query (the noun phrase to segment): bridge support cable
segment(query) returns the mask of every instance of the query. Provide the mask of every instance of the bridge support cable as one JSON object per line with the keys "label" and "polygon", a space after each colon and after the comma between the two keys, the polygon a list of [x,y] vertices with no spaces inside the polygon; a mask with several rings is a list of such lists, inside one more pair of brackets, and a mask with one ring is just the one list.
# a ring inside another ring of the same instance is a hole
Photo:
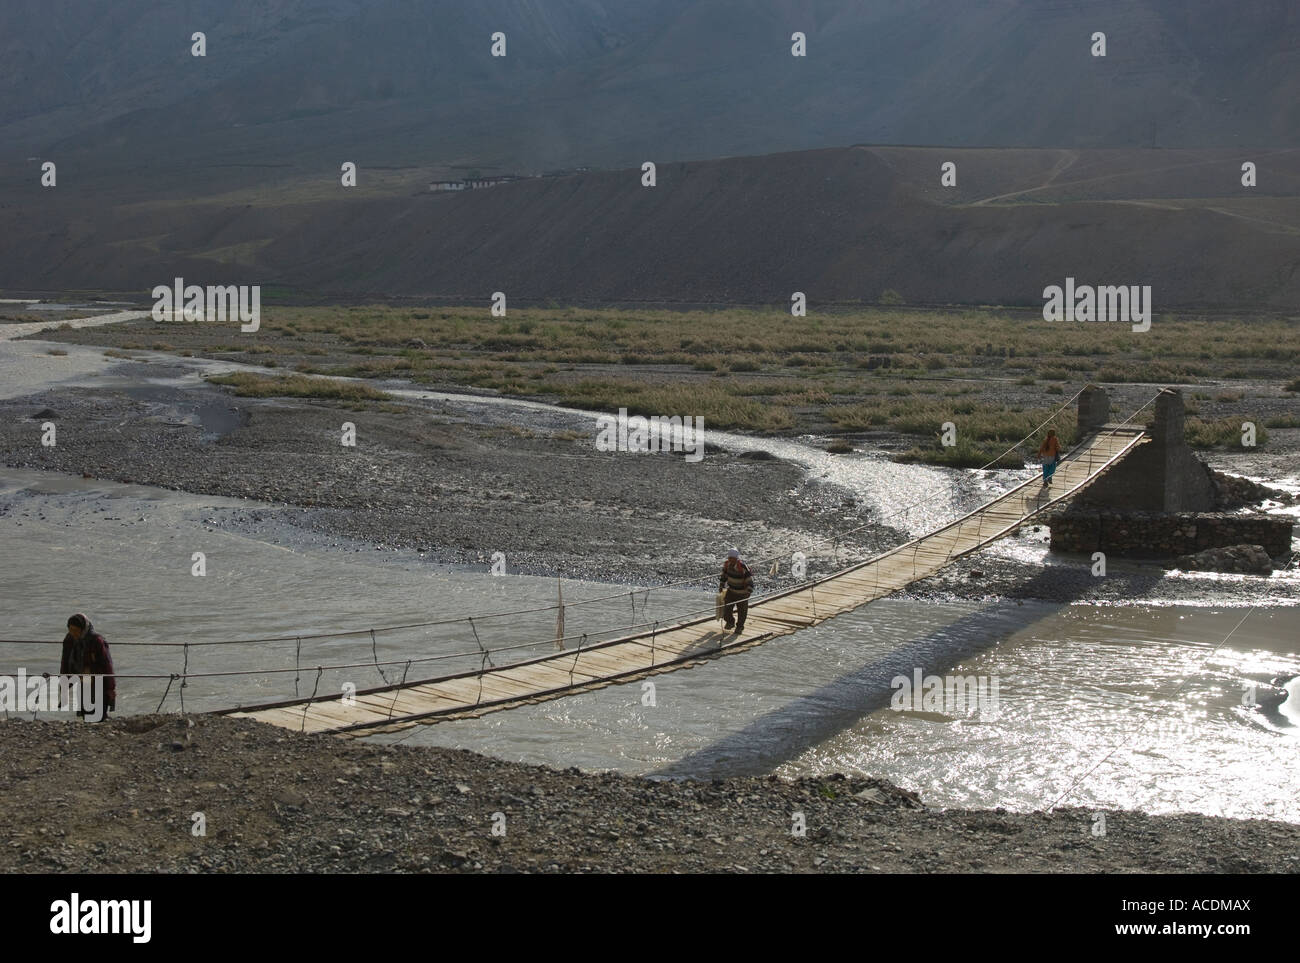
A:
{"label": "bridge support cable", "polygon": [[[486,614],[475,617],[463,616],[399,625],[307,635],[257,638],[200,642],[118,642],[117,646],[196,646],[256,644],[293,641],[300,647],[303,640],[337,639],[370,634],[372,641],[372,664],[386,681],[373,639],[376,632],[393,632],[409,629],[452,625],[467,622],[478,637],[472,619],[484,620],[555,611],[555,604]],[[872,525],[891,517],[901,517],[906,525],[910,522],[916,510],[933,501],[943,491],[932,494],[865,524],[829,535],[807,539],[803,544],[810,546],[832,542],[838,558],[838,545],[846,536],[859,533]],[[1065,401],[1027,435],[1000,455],[976,470],[987,470],[1056,418],[1086,390],[1086,386]],[[680,579],[657,587],[662,588],[692,585],[714,578],[715,573]],[[614,599],[619,595],[603,595],[595,598],[566,603],[570,609]],[[0,640],[0,644],[58,644],[45,640]],[[781,555],[773,555],[755,561],[755,565],[765,560],[778,561]],[[635,623],[635,600],[633,596],[633,618]],[[294,657],[300,660],[300,648]],[[647,587],[646,598],[648,604],[649,591]],[[1157,394],[1143,408],[1155,400]]]}
{"label": "bridge support cable", "polygon": [[324,671],[322,667],[318,666],[317,673],[312,694],[307,701],[303,708],[300,731],[305,731],[308,711],[315,700],[318,690],[319,683]]}
{"label": "bridge support cable", "polygon": [[[556,606],[548,605],[478,616],[465,616],[401,625],[331,633],[211,642],[118,643],[122,645],[183,646],[181,674],[118,674],[119,678],[166,679],[167,685],[160,708],[178,678],[183,690],[192,678],[294,673],[294,700],[220,711],[245,714],[282,705],[304,710],[298,728],[306,728],[310,709],[316,702],[324,669],[357,668],[357,662],[338,665],[319,664],[312,694],[304,703],[299,695],[303,641],[370,635],[373,659],[366,666],[375,669],[383,681],[382,691],[406,690],[412,666],[479,656],[477,668],[437,679],[475,681],[471,708],[497,704],[501,693],[536,684],[550,658],[526,655],[527,651],[556,640],[553,632],[543,638],[497,647],[498,652],[518,652],[522,658],[497,665],[476,626],[483,619],[555,611]],[[1090,434],[1072,457],[1062,460],[1087,467],[1081,478],[1077,467],[1068,486],[1062,486],[1055,498],[1028,495],[1029,479],[977,509],[963,514],[950,523],[868,560],[850,564],[848,568],[751,601],[750,609],[765,636],[784,633],[780,626],[814,624],[855,606],[898,590],[901,573],[885,564],[891,559],[906,560],[906,550],[911,549],[911,579],[930,574],[994,538],[1002,537],[1028,518],[1086,484],[1134,445],[1143,432],[1125,426],[1157,399],[1158,393],[1120,424]],[[579,670],[589,664],[582,673],[598,683],[607,675],[608,653],[623,650],[625,642],[648,638],[650,662],[642,667],[658,670],[680,664],[687,656],[678,641],[686,629],[712,620],[712,603],[703,611],[675,614],[666,626],[662,617],[643,627],[637,626],[636,588],[627,592],[633,615],[633,626],[614,627],[594,633],[584,632],[568,667],[568,688],[574,688]],[[295,643],[293,667],[189,673],[189,646],[245,644],[282,641]],[[457,624],[464,621],[472,632],[477,649],[388,661],[377,658],[377,633]],[[960,487],[953,482],[884,516],[822,538],[809,540],[810,544],[829,544],[835,565],[840,565],[840,543],[848,537],[893,517],[911,520],[919,509],[947,496],[954,510],[960,511]],[[486,689],[484,677],[491,672],[513,684]],[[732,650],[752,643],[749,634],[727,645],[718,640],[718,650]],[[620,598],[622,593],[564,604],[569,608]],[[390,665],[404,666],[400,682],[393,683],[383,668]],[[386,708],[380,703],[380,713],[392,720],[398,700],[396,694]],[[647,621],[650,589],[646,587],[641,617]],[[668,584],[681,585],[717,577],[711,574]],[[1078,393],[1042,424],[1048,423],[1078,397]],[[439,680],[426,679],[408,683],[419,687]],[[860,573],[844,582],[844,590],[833,580]],[[799,594],[804,593],[804,614],[800,615]],[[321,728],[322,719],[311,719],[314,729]],[[1003,505],[996,516],[987,513]],[[985,520],[995,523],[986,532]],[[1014,520],[1007,528],[1001,519]],[[973,533],[965,526],[974,521]],[[983,466],[987,469],[1003,456]],[[644,653],[646,641],[638,643]],[[184,710],[184,692],[179,695]],[[46,640],[29,644],[51,644]],[[873,589],[864,594],[867,583]],[[870,575],[861,569],[871,567]]]}
{"label": "bridge support cable", "polygon": [[[1030,495],[1037,480],[1030,478],[960,519],[872,559],[807,584],[751,601],[754,634],[728,642],[714,630],[712,608],[690,620],[663,626],[657,621],[643,632],[594,643],[584,634],[578,652],[510,663],[492,670],[501,683],[493,696],[461,703],[450,695],[427,699],[424,710],[394,721],[385,714],[360,717],[347,726],[338,726],[326,717],[317,721],[320,729],[353,735],[369,731],[395,731],[413,725],[503,708],[562,695],[575,688],[606,685],[685,665],[698,658],[703,645],[713,653],[736,651],[770,638],[814,625],[908,585],[915,578],[927,577],[956,559],[1006,535],[1047,506],[1071,495],[1144,439],[1142,430],[1105,432],[1086,443],[1100,446],[1090,475],[1079,471],[1089,460],[1074,455],[1075,467],[1062,473],[1063,485],[1051,500]],[[240,713],[276,723],[278,709],[274,705],[247,709]],[[550,666],[565,657],[563,680],[547,681]],[[528,695],[507,695],[502,691],[509,686],[535,686]],[[454,685],[457,675],[415,685]],[[580,669],[586,677],[580,684],[577,679]]]}

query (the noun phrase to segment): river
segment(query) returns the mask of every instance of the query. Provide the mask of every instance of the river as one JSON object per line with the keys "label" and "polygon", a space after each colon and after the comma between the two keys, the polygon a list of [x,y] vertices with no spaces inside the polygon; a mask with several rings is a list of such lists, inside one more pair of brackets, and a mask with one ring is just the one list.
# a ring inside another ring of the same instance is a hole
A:
{"label": "river", "polygon": [[[795,775],[838,771],[880,776],[919,793],[930,805],[1028,810],[1053,804],[1300,821],[1300,696],[1273,706],[1270,683],[1300,677],[1300,610],[1272,597],[1278,581],[1300,578],[1294,569],[1265,580],[1238,576],[1186,576],[1187,598],[1167,604],[1074,604],[1001,600],[938,603],[898,596],[742,653],[651,679],[376,739],[470,749],[522,762],[660,776]],[[499,647],[524,639],[547,651],[555,629],[552,611],[498,620],[479,615],[553,603],[557,580],[456,567],[335,542],[317,546],[279,537],[275,506],[41,473],[0,469],[0,608],[5,639],[58,640],[68,614],[86,610],[113,643],[125,711],[198,710],[438,674],[514,657]],[[871,497],[883,513],[928,496],[930,510],[899,522],[915,532],[992,495],[1016,473],[978,475],[894,463],[870,452],[833,457],[799,440],[741,439],[710,435],[710,440],[766,449],[803,465],[810,477]],[[592,632],[636,618],[665,619],[708,603],[701,593],[664,589],[629,596],[627,587],[563,580],[568,633]],[[915,704],[893,707],[915,672],[986,680],[983,700],[967,713]],[[0,673],[54,671],[58,646],[0,645]],[[260,511],[266,534],[234,535],[204,523],[212,511]],[[1017,541],[985,550],[1047,562],[1046,545]],[[475,625],[426,625],[369,638],[368,628],[458,618],[475,614]],[[537,416],[581,420],[590,414],[542,407]],[[252,636],[287,639],[250,645],[202,645]],[[252,668],[289,670],[260,676],[208,675]],[[468,410],[507,402],[452,397]],[[363,633],[343,639],[300,638],[339,630]],[[185,690],[166,675],[190,672]],[[132,645],[141,642],[181,643],[166,649]]]}

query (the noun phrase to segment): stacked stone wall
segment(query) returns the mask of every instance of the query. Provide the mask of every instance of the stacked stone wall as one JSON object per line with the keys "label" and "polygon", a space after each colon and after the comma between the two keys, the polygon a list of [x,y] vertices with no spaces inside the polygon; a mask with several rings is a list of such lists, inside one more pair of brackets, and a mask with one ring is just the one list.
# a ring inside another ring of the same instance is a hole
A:
{"label": "stacked stone wall", "polygon": [[1073,509],[1062,513],[1051,520],[1051,550],[1087,554],[1098,551],[1118,557],[1143,558],[1165,558],[1192,554],[1205,550],[1246,544],[1262,546],[1273,558],[1287,557],[1291,549],[1293,521],[1287,516],[1243,515],[1204,513],[1118,512],[1102,510]]}

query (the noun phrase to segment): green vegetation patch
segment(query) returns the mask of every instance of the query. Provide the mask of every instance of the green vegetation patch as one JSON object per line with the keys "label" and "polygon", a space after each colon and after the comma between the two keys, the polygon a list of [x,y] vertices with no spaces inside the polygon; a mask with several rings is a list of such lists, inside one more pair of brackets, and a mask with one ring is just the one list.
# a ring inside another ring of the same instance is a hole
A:
{"label": "green vegetation patch", "polygon": [[[1196,417],[1186,418],[1184,433],[1186,442],[1193,448],[1204,449],[1223,447],[1244,450],[1242,422],[1251,420],[1238,417],[1227,417],[1214,420],[1207,420]],[[1268,437],[1267,432],[1263,426],[1257,426],[1255,437],[1255,448],[1266,444]]]}
{"label": "green vegetation patch", "polygon": [[290,397],[332,399],[351,401],[376,400],[388,400],[391,396],[366,384],[297,374],[275,377],[242,372],[210,376],[206,380],[215,384],[232,387],[236,395],[252,397]]}

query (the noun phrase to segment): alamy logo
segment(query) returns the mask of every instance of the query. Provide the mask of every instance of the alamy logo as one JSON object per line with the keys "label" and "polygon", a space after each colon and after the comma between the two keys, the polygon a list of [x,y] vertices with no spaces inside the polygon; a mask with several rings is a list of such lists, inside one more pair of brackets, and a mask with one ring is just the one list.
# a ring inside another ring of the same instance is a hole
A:
{"label": "alamy logo", "polygon": [[923,669],[915,668],[911,679],[905,676],[895,676],[890,683],[890,688],[897,690],[891,700],[891,709],[898,711],[904,710],[934,712],[961,717],[976,713],[981,720],[995,720],[998,714],[998,676],[923,676]]}
{"label": "alamy logo", "polygon": [[185,285],[182,278],[176,277],[172,286],[157,285],[150,292],[155,301],[152,313],[153,320],[160,322],[176,318],[191,322],[225,323],[237,319],[240,323],[240,330],[245,333],[255,333],[260,325],[260,285],[239,285],[213,286]]}
{"label": "alamy logo", "polygon": [[105,708],[104,675],[34,675],[29,677],[25,669],[20,669],[16,676],[0,675],[0,711],[16,713],[57,712],[75,713],[97,722],[103,718]]}
{"label": "alamy logo", "polygon": [[1151,289],[1150,285],[1110,286],[1075,285],[1074,277],[1067,277],[1065,286],[1051,285],[1043,289],[1043,318],[1047,321],[1124,321],[1130,323],[1134,332],[1145,332],[1151,328]]}
{"label": "alamy logo", "polygon": [[614,451],[686,451],[685,461],[695,463],[701,461],[704,454],[704,429],[702,416],[653,416],[648,419],[642,416],[628,416],[627,408],[620,408],[618,416],[602,415],[597,419],[596,449],[601,452]]}
{"label": "alamy logo", "polygon": [[50,907],[52,916],[50,926],[51,933],[63,935],[92,934],[131,934],[135,943],[149,943],[151,936],[151,900],[81,900],[78,893],[73,892],[69,900],[55,900]]}

